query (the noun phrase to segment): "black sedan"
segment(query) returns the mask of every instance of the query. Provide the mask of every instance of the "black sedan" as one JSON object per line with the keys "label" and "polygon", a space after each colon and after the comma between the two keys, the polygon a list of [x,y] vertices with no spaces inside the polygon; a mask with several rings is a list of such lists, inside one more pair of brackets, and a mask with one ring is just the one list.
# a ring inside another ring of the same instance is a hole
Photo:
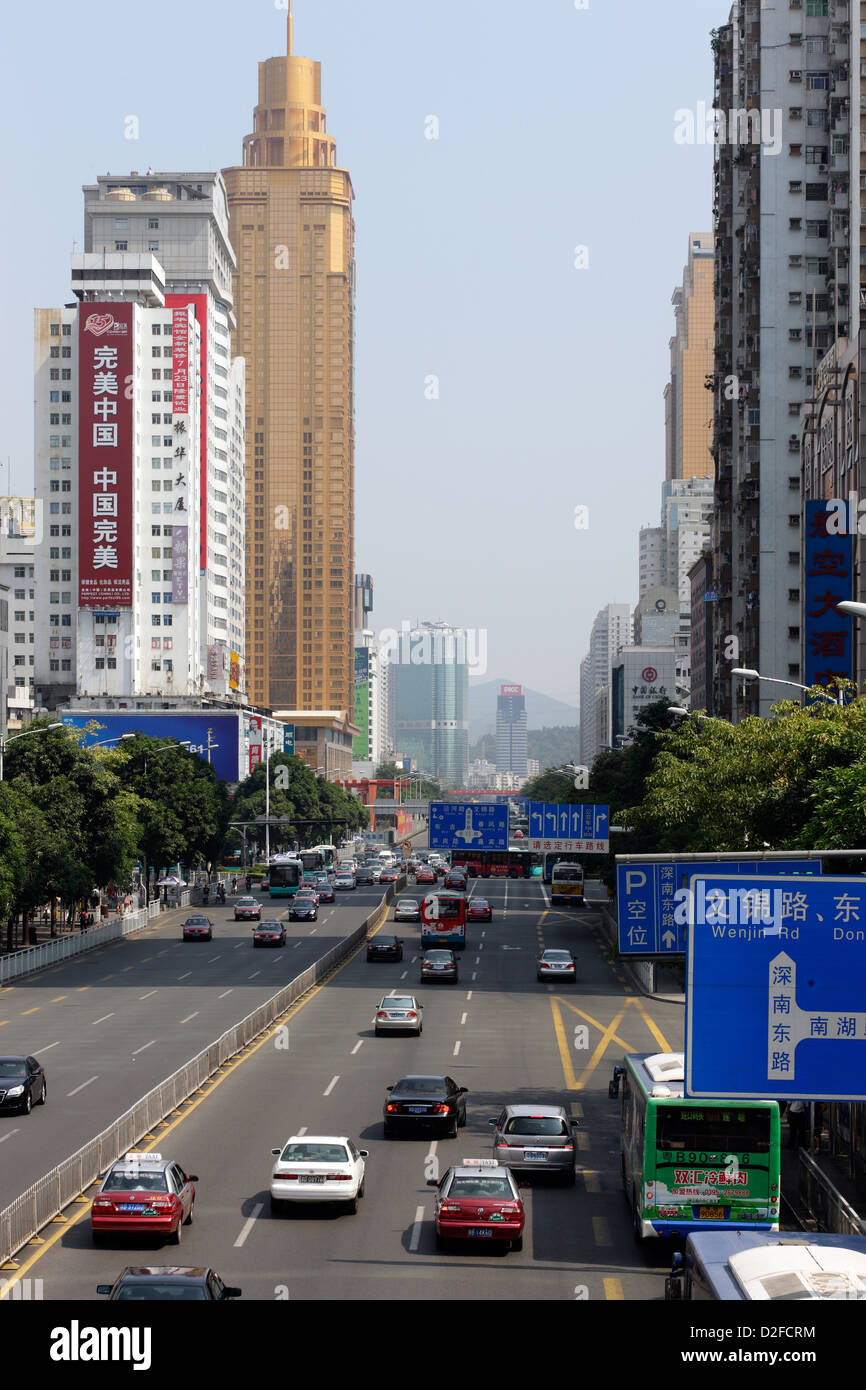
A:
{"label": "black sedan", "polygon": [[200,914],[190,916],[183,922],[182,937],[183,941],[192,940],[213,940],[213,922],[209,917]]}
{"label": "black sedan", "polygon": [[34,1104],[45,1104],[47,1091],[46,1078],[42,1067],[33,1056],[6,1055],[0,1057],[0,1112],[14,1111],[29,1114]]}
{"label": "black sedan", "polygon": [[297,893],[292,899],[289,915],[290,920],[317,920],[317,899],[312,896],[307,897]]}
{"label": "black sedan", "polygon": [[386,1088],[389,1094],[383,1108],[385,1137],[392,1137],[399,1131],[418,1126],[444,1131],[446,1137],[456,1137],[458,1128],[466,1124],[466,1087],[459,1087],[450,1076],[411,1075]]}
{"label": "black sedan", "polygon": [[357,886],[368,886],[376,883],[376,877],[372,868],[368,866],[362,866],[356,871],[355,878]]}
{"label": "black sedan", "polygon": [[108,1297],[109,1301],[222,1301],[241,1297],[242,1289],[225,1285],[219,1275],[212,1268],[171,1266],[167,1267],[126,1267],[120,1273],[114,1284],[97,1285],[97,1293]]}
{"label": "black sedan", "polygon": [[367,961],[391,960],[402,961],[403,957],[403,943],[400,937],[389,935],[378,935],[367,941],[366,956]]}

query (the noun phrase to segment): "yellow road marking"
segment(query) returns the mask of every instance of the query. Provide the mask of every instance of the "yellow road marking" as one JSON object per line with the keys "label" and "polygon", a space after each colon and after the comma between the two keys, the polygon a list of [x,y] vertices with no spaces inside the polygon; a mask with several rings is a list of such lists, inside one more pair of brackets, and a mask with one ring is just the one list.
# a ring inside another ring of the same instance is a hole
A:
{"label": "yellow road marking", "polygon": [[581,1131],[576,1134],[578,1151],[585,1152],[589,1151],[591,1146],[589,1135]]}
{"label": "yellow road marking", "polygon": [[49,1002],[60,1002],[69,996],[65,995],[60,995],[62,996],[57,996]]}
{"label": "yellow road marking", "polygon": [[37,1011],[39,1011],[40,1006],[34,1006],[34,1007],[22,1012],[21,1016],[25,1016]]}
{"label": "yellow road marking", "polygon": [[583,1173],[584,1182],[586,1191],[591,1194],[597,1194],[601,1192],[600,1172],[589,1170],[584,1170]]}
{"label": "yellow road marking", "polygon": [[662,1051],[668,1052],[673,1050],[670,1043],[666,1039],[664,1035],[651,1018],[642,1002],[639,998],[635,997],[632,1001],[642,1017],[647,1027],[659,1045]]}
{"label": "yellow road marking", "polygon": [[602,1216],[593,1216],[592,1222],[594,1237],[597,1245],[611,1245],[612,1243],[608,1222],[606,1217]]}
{"label": "yellow road marking", "polygon": [[131,965],[132,966],[124,967],[121,973],[126,973],[129,971],[134,969],[136,967]]}
{"label": "yellow road marking", "polygon": [[79,987],[77,991],[78,992],[83,992],[89,989],[91,987],[87,986],[83,986],[85,987]]}
{"label": "yellow road marking", "polygon": [[[559,1001],[587,1022],[593,1027],[601,1031],[605,1031],[606,1026],[587,1013],[581,1010],[567,999],[560,997]],[[629,1048],[629,1044],[615,1034],[611,1040],[618,1043],[618,1045]]]}
{"label": "yellow road marking", "polygon": [[113,973],[101,978],[103,979],[99,982],[103,982],[112,978],[113,978]]}
{"label": "yellow road marking", "polygon": [[577,1084],[577,1089],[583,1090],[600,1062],[610,1042],[616,1038],[616,1030],[624,1017],[625,1009],[623,1009],[604,1032],[593,1053]]}
{"label": "yellow road marking", "polygon": [[624,1294],[621,1279],[609,1277],[603,1279],[603,1283],[605,1294],[605,1298],[609,1301],[620,1301],[624,1300]]}
{"label": "yellow road marking", "polygon": [[565,1079],[566,1087],[570,1090],[576,1089],[577,1081],[572,1065],[568,1043],[557,999],[551,996],[550,1001],[553,1015],[554,1027]]}
{"label": "yellow road marking", "polygon": [[[220,1074],[204,1083],[206,1088],[169,1122],[161,1121],[165,1126],[151,1144],[164,1142],[165,1138],[239,1066],[269,1041],[303,1007],[308,1003],[365,948],[366,942],[363,938],[356,949],[322,981],[288,1008],[285,1014],[271,1025],[260,1039],[250,1044],[220,1069]],[[0,1302],[8,1297],[16,1284],[57,1241],[64,1236],[68,1229],[90,1212],[90,1199],[86,1198],[77,1213],[68,1218],[62,1215],[55,1217],[49,1224],[58,1226],[56,1231],[44,1239],[44,1244],[25,1260],[18,1269],[0,1284]],[[374,935],[387,922],[387,916],[380,925],[367,934]],[[142,1146],[139,1151],[147,1152],[148,1148]]]}
{"label": "yellow road marking", "polygon": [[9,1023],[9,1020],[4,1020],[0,1021],[0,1027],[5,1026]]}

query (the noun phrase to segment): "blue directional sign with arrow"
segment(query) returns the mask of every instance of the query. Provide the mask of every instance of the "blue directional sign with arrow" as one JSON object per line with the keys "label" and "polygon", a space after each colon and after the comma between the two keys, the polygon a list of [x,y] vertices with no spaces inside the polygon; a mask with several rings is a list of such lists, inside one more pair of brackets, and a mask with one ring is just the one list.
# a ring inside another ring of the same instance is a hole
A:
{"label": "blue directional sign with arrow", "polygon": [[602,805],[563,804],[529,802],[528,807],[529,828],[527,848],[541,852],[556,851],[564,852],[607,853],[609,845],[609,806]]}
{"label": "blue directional sign with arrow", "polygon": [[805,878],[783,885],[778,878],[760,873],[747,882],[724,873],[690,878],[692,893],[687,956],[686,1095],[701,1097],[866,1101],[866,877]]}
{"label": "blue directional sign with arrow", "polygon": [[757,873],[776,875],[821,875],[821,860],[749,861],[734,862],[670,860],[656,863],[617,863],[618,950],[620,954],[644,957],[681,955],[685,953],[685,915],[681,911],[675,919],[675,893],[688,885],[690,875],[723,873],[753,875]]}
{"label": "blue directional sign with arrow", "polygon": [[508,850],[508,804],[480,803],[431,802],[429,808],[429,848],[503,850]]}

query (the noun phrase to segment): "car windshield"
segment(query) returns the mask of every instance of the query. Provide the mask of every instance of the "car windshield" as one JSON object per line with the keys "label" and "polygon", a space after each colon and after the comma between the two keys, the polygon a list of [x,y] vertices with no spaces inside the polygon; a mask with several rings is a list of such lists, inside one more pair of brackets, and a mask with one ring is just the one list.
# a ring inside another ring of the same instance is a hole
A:
{"label": "car windshield", "polygon": [[413,1095],[440,1096],[447,1093],[447,1087],[444,1079],[432,1077],[417,1077],[400,1080],[392,1089],[391,1095]]}
{"label": "car windshield", "polygon": [[15,1078],[25,1074],[26,1068],[23,1060],[2,1060],[0,1063],[0,1078]]}
{"label": "car windshield", "polygon": [[146,1283],[134,1283],[122,1286],[117,1292],[113,1301],[207,1301],[207,1293],[203,1284]]}
{"label": "car windshield", "polygon": [[454,958],[452,952],[443,950],[433,950],[426,953],[423,960],[427,963],[452,963]]}
{"label": "car windshield", "polygon": [[506,1124],[504,1133],[523,1135],[565,1136],[569,1132],[564,1120],[559,1117],[531,1116],[517,1116],[510,1119]]}
{"label": "car windshield", "polygon": [[262,931],[268,930],[273,931],[277,931],[281,930],[281,923],[277,921],[267,920],[267,919],[260,922],[259,930]]}
{"label": "car windshield", "polygon": [[281,1156],[281,1161],[295,1163],[307,1162],[326,1163],[345,1163],[350,1161],[346,1148],[338,1144],[293,1142],[286,1145]]}
{"label": "car windshield", "polygon": [[150,1171],[143,1171],[135,1172],[127,1171],[109,1173],[101,1191],[108,1192],[164,1192],[168,1190],[168,1186],[164,1170],[158,1172]]}
{"label": "car windshield", "polygon": [[187,919],[187,925],[209,925],[209,922],[207,918],[203,916],[194,916]]}
{"label": "car windshield", "polygon": [[381,1002],[380,1008],[387,1009],[391,1008],[402,1009],[412,1009],[415,1005],[415,1001],[413,997],[388,996],[384,998]]}
{"label": "car windshield", "polygon": [[384,946],[390,948],[397,944],[397,939],[394,935],[379,936],[378,940],[370,943],[374,945]]}
{"label": "car windshield", "polygon": [[549,950],[544,952],[542,959],[553,962],[559,962],[572,963],[572,958],[569,952],[561,950]]}
{"label": "car windshield", "polygon": [[414,900],[404,899],[398,901],[397,906],[399,909],[410,910],[408,909],[415,910],[418,905]]}
{"label": "car windshield", "polygon": [[448,1193],[448,1197],[479,1199],[488,1200],[492,1199],[513,1200],[513,1194],[507,1179],[503,1177],[459,1177],[455,1176],[452,1180]]}
{"label": "car windshield", "polygon": [[485,910],[488,908],[488,904],[487,900],[481,899],[475,899],[470,905],[470,910],[477,909]]}
{"label": "car windshield", "polygon": [[256,900],[248,897],[239,899],[238,906],[244,908],[253,906],[257,906]]}

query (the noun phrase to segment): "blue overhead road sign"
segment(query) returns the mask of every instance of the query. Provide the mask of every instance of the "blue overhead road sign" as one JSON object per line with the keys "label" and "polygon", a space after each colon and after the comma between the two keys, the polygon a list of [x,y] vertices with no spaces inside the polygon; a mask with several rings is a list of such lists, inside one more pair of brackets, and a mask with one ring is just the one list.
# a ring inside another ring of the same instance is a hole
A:
{"label": "blue overhead road sign", "polygon": [[604,853],[608,851],[609,823],[609,806],[529,802],[528,807],[529,827],[527,849],[540,852],[558,851],[563,852]]}
{"label": "blue overhead road sign", "polygon": [[692,878],[687,962],[686,1093],[694,1097],[759,1098],[866,1101],[866,879],[859,877],[806,878],[783,884],[770,875],[756,875],[747,882],[724,873]]}
{"label": "blue overhead road sign", "polygon": [[429,848],[508,850],[508,803],[479,803],[431,802],[429,808]]}
{"label": "blue overhead road sign", "polygon": [[696,874],[718,874],[821,875],[821,860],[751,861],[734,862],[669,860],[657,863],[617,864],[617,893],[618,949],[620,953],[646,957],[685,954],[685,912],[675,913],[675,893],[688,885],[689,877]]}

